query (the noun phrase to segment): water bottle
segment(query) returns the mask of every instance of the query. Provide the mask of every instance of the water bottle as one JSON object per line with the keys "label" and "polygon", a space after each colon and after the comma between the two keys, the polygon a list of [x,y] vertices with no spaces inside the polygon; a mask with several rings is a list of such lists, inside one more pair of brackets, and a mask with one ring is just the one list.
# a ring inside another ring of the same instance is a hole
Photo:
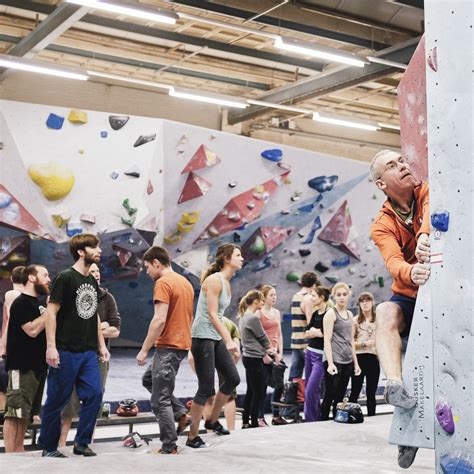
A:
{"label": "water bottle", "polygon": [[102,417],[104,418],[108,418],[110,413],[111,407],[110,403],[105,403],[103,404],[102,413]]}

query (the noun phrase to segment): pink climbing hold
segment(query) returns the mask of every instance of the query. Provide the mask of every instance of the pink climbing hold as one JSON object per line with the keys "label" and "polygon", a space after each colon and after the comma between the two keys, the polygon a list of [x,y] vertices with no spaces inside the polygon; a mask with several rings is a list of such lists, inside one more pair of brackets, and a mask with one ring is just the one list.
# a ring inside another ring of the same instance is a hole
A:
{"label": "pink climbing hold", "polygon": [[427,63],[432,70],[436,72],[438,71],[437,56],[437,48],[435,45],[435,47],[431,49],[427,57]]}

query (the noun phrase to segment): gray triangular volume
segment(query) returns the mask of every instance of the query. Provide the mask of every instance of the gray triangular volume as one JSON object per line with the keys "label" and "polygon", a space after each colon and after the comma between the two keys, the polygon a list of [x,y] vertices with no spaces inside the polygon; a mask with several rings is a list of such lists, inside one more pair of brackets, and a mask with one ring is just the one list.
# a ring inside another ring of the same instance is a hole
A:
{"label": "gray triangular volume", "polygon": [[124,127],[129,120],[130,116],[110,115],[109,118],[109,122],[112,129],[117,131]]}

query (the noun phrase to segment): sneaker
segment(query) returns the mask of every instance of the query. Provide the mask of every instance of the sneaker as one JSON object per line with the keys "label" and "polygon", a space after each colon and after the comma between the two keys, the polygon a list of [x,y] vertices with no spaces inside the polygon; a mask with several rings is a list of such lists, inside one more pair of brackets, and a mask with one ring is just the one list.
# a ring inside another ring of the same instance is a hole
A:
{"label": "sneaker", "polygon": [[91,457],[96,456],[96,453],[87,445],[82,445],[74,442],[73,453],[77,455],[81,455],[85,457]]}
{"label": "sneaker", "polygon": [[223,425],[218,421],[217,421],[213,423],[208,420],[206,420],[204,425],[205,429],[214,431],[214,432],[220,436],[225,435],[229,435],[230,431],[223,427]]}
{"label": "sneaker", "polygon": [[190,424],[191,426],[192,421],[192,417],[187,414],[183,414],[180,419],[177,426],[177,435],[181,435]]}
{"label": "sneaker", "polygon": [[417,452],[419,448],[417,447],[403,446],[399,445],[398,448],[398,466],[404,469],[408,469],[413,463],[415,459]]}
{"label": "sneaker", "polygon": [[188,438],[186,442],[186,446],[196,449],[199,448],[206,448],[210,446],[204,442],[200,436],[196,436],[196,437],[192,439],[192,440]]}
{"label": "sneaker", "polygon": [[385,401],[389,404],[406,409],[411,409],[415,407],[417,403],[417,398],[410,395],[408,393],[401,382],[394,380],[388,380],[385,389],[384,393],[384,397]]}
{"label": "sneaker", "polygon": [[261,427],[267,427],[269,426],[264,418],[260,418],[259,420],[258,418],[258,426]]}
{"label": "sneaker", "polygon": [[48,452],[49,451],[43,450],[42,455],[42,457],[62,458],[66,458],[69,456],[64,455],[64,454],[57,450]]}
{"label": "sneaker", "polygon": [[272,420],[272,425],[276,425],[274,426],[281,425],[287,425],[288,423],[284,418],[280,417],[274,417]]}
{"label": "sneaker", "polygon": [[177,446],[170,450],[166,450],[162,448],[154,452],[154,454],[159,454],[172,455],[176,455],[178,454],[178,450]]}

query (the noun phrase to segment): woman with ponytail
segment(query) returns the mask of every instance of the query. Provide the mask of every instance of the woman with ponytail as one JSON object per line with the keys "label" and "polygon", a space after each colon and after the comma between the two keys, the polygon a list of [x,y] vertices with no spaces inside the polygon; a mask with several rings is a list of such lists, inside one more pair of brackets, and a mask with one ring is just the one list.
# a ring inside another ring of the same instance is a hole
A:
{"label": "woman with ponytail", "polygon": [[[275,306],[277,296],[275,288],[270,285],[263,285],[260,289],[265,299],[264,305],[257,313],[263,328],[272,346],[276,351],[274,361],[267,355],[263,358],[264,366],[264,377],[262,383],[262,396],[259,409],[259,426],[263,427],[268,425],[264,417],[265,402],[268,383],[272,374],[273,366],[273,361],[277,366],[281,363],[283,356],[283,339],[281,327],[281,319],[280,312]],[[272,425],[284,425],[288,423],[280,415],[280,409],[276,407],[272,407]],[[270,402],[279,402],[283,391],[283,385],[274,388]]]}
{"label": "woman with ponytail", "polygon": [[214,384],[214,377],[216,368],[224,380],[214,400],[214,404],[209,417],[205,422],[205,428],[213,431],[220,435],[227,435],[231,433],[218,422],[219,414],[236,386],[240,383],[240,378],[232,356],[239,354],[239,348],[233,340],[222,321],[223,315],[231,300],[230,280],[233,276],[242,266],[243,258],[239,247],[233,244],[222,244],[217,250],[216,259],[204,273],[201,279],[201,290],[192,327],[192,350],[198,382],[198,389],[192,403],[190,414],[192,418],[188,439],[186,445],[193,448],[207,447],[206,443],[198,436],[199,426],[207,399],[215,395]]}
{"label": "woman with ponytail", "polygon": [[267,355],[275,356],[276,350],[272,346],[264,330],[256,312],[262,308],[265,302],[265,296],[259,291],[255,290],[251,290],[241,299],[239,307],[239,326],[241,334],[242,350],[242,359],[246,372],[247,390],[244,402],[243,423],[241,428],[254,428],[259,427],[258,413],[263,394],[262,387],[262,382],[265,372],[263,358]]}

